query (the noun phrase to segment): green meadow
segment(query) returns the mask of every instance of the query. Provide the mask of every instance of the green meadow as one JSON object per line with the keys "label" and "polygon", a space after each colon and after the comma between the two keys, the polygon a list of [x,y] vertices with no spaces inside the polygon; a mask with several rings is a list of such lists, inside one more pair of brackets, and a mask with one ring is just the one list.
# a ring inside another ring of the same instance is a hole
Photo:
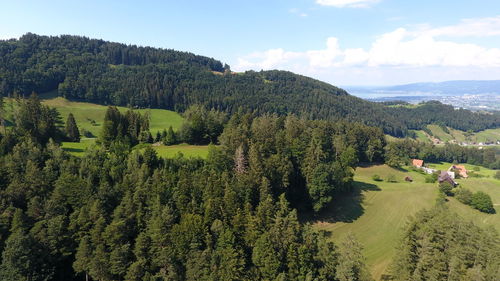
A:
{"label": "green meadow", "polygon": [[[383,164],[365,167],[357,167],[354,178],[355,182],[353,193],[346,196],[339,197],[332,203],[332,207],[324,212],[315,220],[313,225],[316,229],[328,231],[334,241],[340,241],[347,233],[353,233],[364,246],[364,254],[373,277],[377,280],[381,279],[386,272],[394,256],[396,247],[408,218],[420,210],[431,208],[435,203],[438,192],[437,183],[425,183],[424,175],[414,171],[402,169],[395,169]],[[482,167],[478,173],[484,174],[484,178],[459,179],[459,184],[474,191],[481,190],[489,194],[493,198],[497,214],[485,214],[462,204],[453,198],[448,198],[447,206],[466,220],[470,220],[483,227],[493,226],[500,231],[500,181],[492,178],[494,171]],[[433,166],[437,168],[448,168],[451,163],[440,163]],[[394,183],[385,181],[391,175],[398,181]],[[375,174],[379,175],[383,181],[376,181],[371,178]],[[409,175],[414,182],[407,182],[403,179]],[[465,167],[473,168],[472,164]]]}
{"label": "green meadow", "polygon": [[[106,112],[107,106],[84,102],[80,102],[70,101],[61,97],[56,97],[58,98],[45,99],[41,102],[46,105],[56,108],[61,115],[64,122],[69,114],[69,113],[73,113],[78,126],[80,129],[84,129],[91,132],[94,136],[98,136]],[[161,109],[135,109],[142,114],[148,113],[150,116],[150,130],[153,136],[159,131],[172,126],[174,130],[178,130],[182,126],[183,118],[177,113],[172,111]],[[129,108],[123,107],[117,107],[121,112],[125,112]]]}
{"label": "green meadow", "polygon": [[205,159],[208,155],[208,145],[197,145],[181,144],[168,146],[163,145],[159,146],[151,146],[157,152],[158,156],[165,158],[172,158],[177,157],[181,154],[187,158],[194,158],[199,157]]}

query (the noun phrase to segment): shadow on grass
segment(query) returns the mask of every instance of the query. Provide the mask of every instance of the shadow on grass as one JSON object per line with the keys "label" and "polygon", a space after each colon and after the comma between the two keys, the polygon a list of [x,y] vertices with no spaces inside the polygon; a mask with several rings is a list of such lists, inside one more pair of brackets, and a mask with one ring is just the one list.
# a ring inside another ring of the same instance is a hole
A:
{"label": "shadow on grass", "polygon": [[69,148],[65,147],[67,148],[63,148],[64,151],[69,152],[77,153],[81,153],[85,152],[85,149],[77,148]]}
{"label": "shadow on grass", "polygon": [[354,181],[352,191],[341,195],[337,195],[326,209],[314,216],[313,215],[309,216],[309,220],[326,222],[330,223],[339,222],[352,222],[354,221],[364,214],[364,208],[362,205],[364,198],[363,191],[379,191],[381,190],[377,185],[369,183],[357,181]]}

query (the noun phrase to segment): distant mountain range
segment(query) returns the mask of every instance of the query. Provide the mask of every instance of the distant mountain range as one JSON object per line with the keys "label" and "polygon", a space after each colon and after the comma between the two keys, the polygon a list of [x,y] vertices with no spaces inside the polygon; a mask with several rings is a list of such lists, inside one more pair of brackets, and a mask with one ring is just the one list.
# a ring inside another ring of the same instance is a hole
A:
{"label": "distant mountain range", "polygon": [[371,101],[382,102],[399,100],[411,103],[419,103],[424,101],[435,100],[457,107],[475,110],[500,110],[500,80],[455,80],[457,81],[430,82],[416,83],[392,86],[359,86],[343,87],[351,94]]}
{"label": "distant mountain range", "polygon": [[500,94],[500,80],[457,80],[455,81],[431,82],[413,83],[409,84],[390,86],[376,86],[372,87],[368,86],[365,87],[361,86],[344,87],[348,92],[355,95],[358,94],[376,94],[382,96],[393,96],[418,95],[422,96],[429,95],[453,96],[460,95],[495,94]]}

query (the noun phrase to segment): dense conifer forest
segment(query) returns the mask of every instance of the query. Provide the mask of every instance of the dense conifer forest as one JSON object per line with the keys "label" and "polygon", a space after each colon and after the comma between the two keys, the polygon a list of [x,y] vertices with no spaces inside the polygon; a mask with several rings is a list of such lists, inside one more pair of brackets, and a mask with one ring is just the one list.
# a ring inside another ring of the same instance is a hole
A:
{"label": "dense conifer forest", "polygon": [[[451,145],[438,147],[409,140],[387,142],[384,132],[402,136],[431,122],[473,131],[500,125],[498,115],[474,113],[431,102],[412,108],[390,107],[361,100],[334,86],[288,72],[277,71],[232,73],[228,66],[212,59],[175,51],[125,45],[73,36],[48,37],[28,34],[17,40],[0,41],[0,90],[8,95],[26,96],[17,100],[12,123],[0,129],[0,280],[316,280],[372,280],[363,253],[363,247],[353,234],[334,244],[329,233],[313,228],[307,218],[317,218],[327,208],[350,195],[355,186],[354,173],[358,164],[385,163],[398,168],[417,157],[430,161],[465,162],[499,169],[500,161],[495,149],[482,150]],[[481,229],[453,214],[445,206],[447,190],[442,188],[434,209],[422,212],[409,220],[387,277],[396,280],[476,280],[497,281],[500,274],[499,237],[494,229]],[[71,113],[63,123],[57,110],[41,103],[35,92],[42,93],[54,90],[68,98],[109,104],[96,144],[79,158],[61,149],[61,141],[80,141],[78,124]],[[149,130],[149,116],[133,110],[121,112],[113,105],[170,108],[184,113],[185,121],[180,130],[166,129],[156,137],[156,141],[166,143],[210,144],[207,158],[160,158],[150,144],[155,141]]]}
{"label": "dense conifer forest", "polygon": [[54,37],[27,34],[16,40],[0,41],[0,91],[7,95],[19,94],[27,96],[34,92],[38,94],[58,90],[59,95],[69,98],[104,104],[172,109],[181,112],[196,103],[233,114],[241,107],[261,114],[272,113],[283,115],[290,113],[310,119],[338,120],[343,119],[383,128],[384,132],[396,136],[406,136],[408,129],[422,129],[426,124],[439,123],[456,129],[477,131],[500,126],[500,115],[473,113],[467,110],[455,110],[451,107],[438,103],[427,103],[415,108],[394,108],[366,101],[350,95],[344,90],[310,78],[284,71],[270,71],[233,73],[228,66],[214,59],[179,51],[133,46],[69,35]]}

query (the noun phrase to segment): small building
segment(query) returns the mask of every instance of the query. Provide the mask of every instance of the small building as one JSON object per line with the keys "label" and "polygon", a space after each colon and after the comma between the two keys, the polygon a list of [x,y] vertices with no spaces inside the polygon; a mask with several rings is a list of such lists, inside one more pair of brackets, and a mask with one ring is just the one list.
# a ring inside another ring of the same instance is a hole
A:
{"label": "small building", "polygon": [[464,178],[468,178],[467,169],[462,165],[452,165],[448,170],[448,171],[457,170],[460,176],[460,177]]}
{"label": "small building", "polygon": [[438,171],[435,169],[430,168],[426,167],[421,167],[422,170],[427,174],[432,174],[436,172]]}
{"label": "small building", "polygon": [[423,167],[424,163],[424,161],[419,159],[412,159],[412,165],[418,168],[419,168]]}
{"label": "small building", "polygon": [[451,184],[454,187],[458,185],[451,177],[448,173],[447,171],[442,171],[440,175],[438,176],[438,180],[439,184],[444,183],[442,182],[447,182]]}

